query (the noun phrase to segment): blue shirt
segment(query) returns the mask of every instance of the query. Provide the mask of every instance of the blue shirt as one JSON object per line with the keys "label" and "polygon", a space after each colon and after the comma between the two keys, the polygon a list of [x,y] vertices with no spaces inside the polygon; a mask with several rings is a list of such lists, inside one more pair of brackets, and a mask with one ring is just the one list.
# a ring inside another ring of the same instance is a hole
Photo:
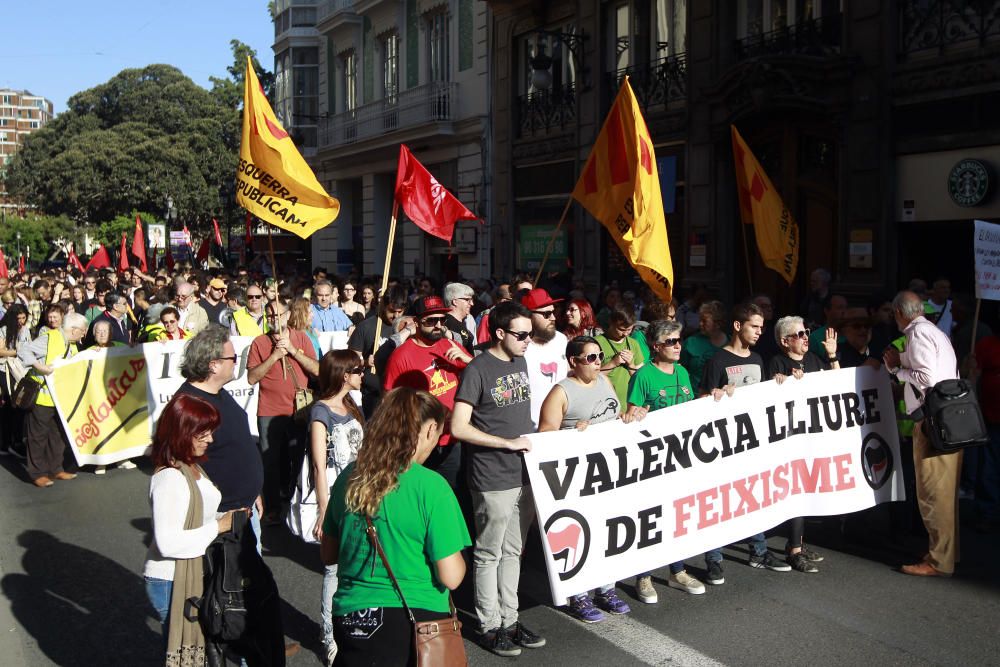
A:
{"label": "blue shirt", "polygon": [[349,329],[353,324],[343,310],[336,306],[332,305],[325,309],[323,309],[315,303],[311,305],[313,316],[313,327],[316,331],[321,332],[344,331]]}

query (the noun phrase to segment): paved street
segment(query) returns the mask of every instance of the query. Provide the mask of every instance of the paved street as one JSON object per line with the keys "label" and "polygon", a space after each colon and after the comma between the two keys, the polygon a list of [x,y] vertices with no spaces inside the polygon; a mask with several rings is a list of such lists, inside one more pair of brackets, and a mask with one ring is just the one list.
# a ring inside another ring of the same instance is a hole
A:
{"label": "paved street", "polygon": [[[868,535],[869,545],[843,539],[839,520],[809,523],[806,539],[827,557],[818,575],[772,573],[748,569],[741,546],[726,550],[726,584],[694,597],[665,587],[665,569],[657,581],[660,604],[643,606],[632,598],[631,580],[620,589],[633,606],[633,614],[586,627],[547,605],[547,589],[537,558],[529,554],[522,586],[523,622],[549,639],[548,648],[526,652],[517,660],[501,660],[468,643],[471,664],[619,665],[642,664],[699,665],[1000,665],[1000,578],[997,574],[998,535],[983,536],[965,525],[963,563],[953,580],[916,580],[892,570],[903,559],[903,543],[891,544],[885,512],[874,512],[847,526],[847,533]],[[5,667],[56,665],[160,665],[158,629],[144,595],[141,570],[149,534],[148,465],[132,471],[111,470],[104,478],[87,473],[45,491],[28,486],[16,459],[0,459],[0,530],[8,537],[0,544],[3,602],[0,606],[0,652]],[[288,662],[293,666],[318,665],[320,568],[316,548],[301,544],[278,527],[264,532],[265,554],[285,600],[284,615],[288,637],[303,644],[303,651]],[[700,559],[693,559],[691,571],[701,576]],[[463,591],[458,604],[468,610],[468,593]],[[780,548],[784,538],[774,537],[770,546]]]}

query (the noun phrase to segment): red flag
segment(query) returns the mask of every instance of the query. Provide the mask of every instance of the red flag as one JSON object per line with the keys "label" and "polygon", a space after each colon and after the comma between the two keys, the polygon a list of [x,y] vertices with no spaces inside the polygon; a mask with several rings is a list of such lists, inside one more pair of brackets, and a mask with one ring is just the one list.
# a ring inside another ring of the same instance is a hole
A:
{"label": "red flag", "polygon": [[0,248],[0,277],[5,278],[9,278],[9,271],[7,263],[5,257],[3,253],[2,248]]}
{"label": "red flag", "polygon": [[407,147],[401,143],[395,190],[395,199],[403,208],[408,217],[425,232],[451,242],[457,220],[477,220],[477,216],[469,210],[434,178],[427,169],[414,158]]}
{"label": "red flag", "polygon": [[67,262],[69,266],[74,268],[80,272],[81,274],[85,273],[84,267],[75,252],[75,249],[71,249],[68,255]]}
{"label": "red flag", "polygon": [[137,213],[135,230],[131,250],[132,255],[138,260],[138,266],[145,274],[148,270],[147,265],[146,246],[140,217]]}
{"label": "red flag", "polygon": [[21,254],[19,260],[19,274],[25,274],[25,259],[23,254]]}
{"label": "red flag", "polygon": [[170,248],[170,244],[168,242],[165,249],[164,262],[166,267],[169,271],[173,271],[175,264]]}
{"label": "red flag", "polygon": [[122,235],[121,248],[118,260],[118,271],[123,272],[129,268],[127,244],[127,236],[124,231]]}
{"label": "red flag", "polygon": [[195,259],[199,262],[203,262],[207,261],[210,252],[211,242],[210,237],[205,237],[202,241],[199,248]]}
{"label": "red flag", "polygon": [[93,269],[110,268],[112,265],[109,253],[102,243],[98,249],[92,256],[86,267],[85,272]]}
{"label": "red flag", "polygon": [[219,227],[217,221],[213,218],[212,220],[213,224],[215,240],[216,244],[220,247],[223,247],[222,239]]}

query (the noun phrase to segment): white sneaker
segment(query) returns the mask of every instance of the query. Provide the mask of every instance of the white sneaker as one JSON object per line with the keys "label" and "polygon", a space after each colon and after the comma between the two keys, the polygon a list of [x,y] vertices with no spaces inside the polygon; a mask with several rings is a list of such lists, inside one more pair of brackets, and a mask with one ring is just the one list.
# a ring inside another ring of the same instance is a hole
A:
{"label": "white sneaker", "polygon": [[124,460],[118,464],[118,468],[125,470],[134,469],[138,466],[130,460]]}
{"label": "white sneaker", "polygon": [[104,465],[99,465],[95,467],[94,475],[105,475],[106,473],[106,466]]}
{"label": "white sneaker", "polygon": [[656,604],[658,601],[658,595],[652,583],[651,576],[636,577],[636,587],[637,595],[640,601],[647,604]]}
{"label": "white sneaker", "polygon": [[674,588],[685,591],[690,594],[697,595],[704,594],[706,590],[704,584],[694,577],[683,570],[676,574],[670,574],[668,581],[668,586]]}

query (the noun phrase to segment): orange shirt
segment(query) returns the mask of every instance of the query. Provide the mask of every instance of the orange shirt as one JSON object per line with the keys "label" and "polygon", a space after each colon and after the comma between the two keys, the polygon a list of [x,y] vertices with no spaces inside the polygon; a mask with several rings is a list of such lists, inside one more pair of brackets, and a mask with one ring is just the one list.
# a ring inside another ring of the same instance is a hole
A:
{"label": "orange shirt", "polygon": [[[273,416],[291,416],[294,411],[294,398],[297,382],[299,388],[307,388],[308,378],[301,366],[290,355],[286,357],[288,372],[284,377],[281,361],[276,362],[258,384],[258,416],[264,417]],[[247,365],[248,370],[258,366],[271,355],[275,346],[270,335],[266,334],[254,338],[248,354]],[[311,342],[305,333],[289,328],[291,348],[300,348],[310,359],[316,359],[315,351]]]}

